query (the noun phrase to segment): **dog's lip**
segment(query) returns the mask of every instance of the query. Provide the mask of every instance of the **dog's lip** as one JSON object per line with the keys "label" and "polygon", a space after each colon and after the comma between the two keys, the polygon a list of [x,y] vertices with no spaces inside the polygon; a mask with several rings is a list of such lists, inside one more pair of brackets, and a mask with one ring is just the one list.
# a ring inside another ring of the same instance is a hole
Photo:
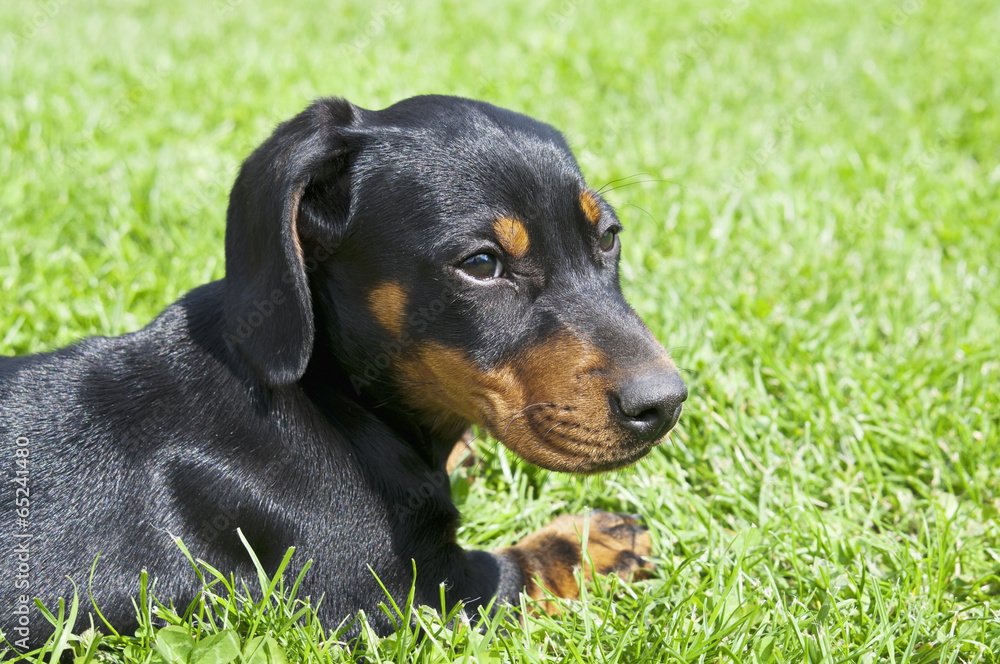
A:
{"label": "dog's lip", "polygon": [[588,473],[598,473],[616,470],[630,466],[636,463],[649,454],[653,446],[644,446],[630,451],[630,453],[614,459],[600,462],[589,467],[586,471]]}
{"label": "dog's lip", "polygon": [[637,443],[620,447],[616,451],[620,452],[621,456],[609,461],[595,465],[591,472],[603,472],[617,469],[629,466],[639,461],[646,456],[656,447],[669,440],[673,428],[655,441],[648,443]]}
{"label": "dog's lip", "polygon": [[[575,470],[569,471],[585,474],[593,474],[611,471],[627,467],[636,463],[648,455],[652,449],[667,440],[673,427],[659,438],[653,441],[638,440],[626,434],[615,444],[611,445],[591,443],[585,440],[576,440],[574,446],[570,450],[562,449],[556,452],[561,455],[569,451],[569,456],[577,461]],[[545,438],[538,430],[533,431],[539,441],[545,444]],[[581,461],[591,461],[585,467]]]}
{"label": "dog's lip", "polygon": [[659,438],[651,443],[651,447],[659,446],[666,442],[670,441],[670,434],[675,430],[672,428],[665,433]]}
{"label": "dog's lip", "polygon": [[511,445],[509,441],[500,436],[496,437],[507,447],[529,462],[554,471],[575,473],[586,475],[613,471],[635,464],[650,453],[655,445],[661,443],[662,439],[654,442],[622,441],[615,445],[592,444],[579,439],[572,448],[554,446],[541,438],[535,438],[535,444],[549,449],[555,459],[544,460],[533,454],[528,454],[518,445]]}

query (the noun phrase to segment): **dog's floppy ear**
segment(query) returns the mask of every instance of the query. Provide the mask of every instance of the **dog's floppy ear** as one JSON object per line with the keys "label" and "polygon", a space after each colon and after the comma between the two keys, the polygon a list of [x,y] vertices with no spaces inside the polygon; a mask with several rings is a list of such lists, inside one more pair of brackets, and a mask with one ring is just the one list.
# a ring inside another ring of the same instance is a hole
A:
{"label": "dog's floppy ear", "polygon": [[[322,192],[320,199],[331,208],[331,214],[344,214],[349,207],[347,188],[337,185],[346,173],[349,153],[356,143],[349,138],[351,125],[357,124],[360,110],[343,99],[322,99],[282,125],[244,162],[233,187],[227,212],[225,298],[226,340],[241,354],[255,374],[267,385],[278,386],[294,383],[303,375],[312,352],[315,327],[300,229],[300,210],[303,200],[313,188]],[[345,200],[331,200],[341,195]]]}

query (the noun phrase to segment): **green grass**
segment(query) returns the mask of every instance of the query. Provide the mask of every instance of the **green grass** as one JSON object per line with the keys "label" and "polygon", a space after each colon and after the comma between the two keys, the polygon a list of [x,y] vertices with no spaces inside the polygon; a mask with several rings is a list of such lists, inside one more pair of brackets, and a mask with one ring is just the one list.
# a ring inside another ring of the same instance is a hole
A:
{"label": "green grass", "polygon": [[[1000,110],[1000,5],[990,0],[612,3],[452,2],[299,3],[294,9],[228,0],[143,4],[119,0],[90,7],[55,0],[0,6],[0,258],[0,354],[20,354],[54,348],[89,334],[119,334],[140,327],[187,289],[223,275],[223,219],[229,185],[240,161],[274,126],[317,96],[334,94],[375,109],[417,93],[442,92],[482,98],[548,121],[566,132],[592,185],[638,174],[643,182],[611,194],[625,225],[622,282],[631,301],[685,370],[692,397],[673,439],[631,470],[586,480],[532,470],[484,444],[484,466],[462,502],[462,542],[483,549],[506,545],[547,522],[555,512],[579,512],[588,506],[642,514],[652,531],[660,566],[652,580],[597,587],[557,618],[539,616],[484,635],[416,610],[427,637],[415,640],[410,626],[386,640],[365,639],[369,661],[598,662],[990,662],[1000,658]],[[285,620],[302,606],[272,595],[268,612],[216,581],[198,620],[170,617],[220,651],[268,632],[293,661],[346,662],[353,655],[328,638],[337,626]],[[109,638],[107,661],[147,662],[156,637],[146,630],[133,642]]]}

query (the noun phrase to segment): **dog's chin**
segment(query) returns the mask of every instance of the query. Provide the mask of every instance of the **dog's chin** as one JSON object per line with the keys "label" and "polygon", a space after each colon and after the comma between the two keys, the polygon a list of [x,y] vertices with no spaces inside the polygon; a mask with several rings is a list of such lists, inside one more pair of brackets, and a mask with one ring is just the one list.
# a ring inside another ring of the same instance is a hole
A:
{"label": "dog's chin", "polygon": [[571,455],[542,441],[529,445],[520,444],[513,445],[501,439],[505,446],[525,461],[546,470],[582,475],[593,475],[617,470],[633,465],[649,454],[655,444],[628,445],[612,448],[597,446],[588,451],[576,450]]}
{"label": "dog's chin", "polygon": [[652,447],[647,447],[623,456],[607,460],[596,461],[587,467],[574,471],[578,474],[587,475],[598,474],[617,470],[628,467],[636,463],[646,456],[651,451]]}

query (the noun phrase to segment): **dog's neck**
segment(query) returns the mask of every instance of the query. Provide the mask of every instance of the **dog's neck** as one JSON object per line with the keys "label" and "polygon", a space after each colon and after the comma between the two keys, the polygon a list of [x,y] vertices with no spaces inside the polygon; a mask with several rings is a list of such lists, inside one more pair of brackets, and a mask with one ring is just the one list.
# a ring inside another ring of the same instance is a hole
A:
{"label": "dog's neck", "polygon": [[[389,427],[423,459],[432,470],[444,470],[450,452],[472,423],[454,416],[428,418],[399,407],[399,399],[380,392],[358,391],[352,386],[349,375],[339,364],[326,344],[317,343],[308,367],[299,384],[305,394],[322,413],[346,407],[362,409],[371,413],[376,420]],[[391,391],[393,386],[382,384],[382,391]],[[345,404],[344,395],[351,395],[350,404]]]}

